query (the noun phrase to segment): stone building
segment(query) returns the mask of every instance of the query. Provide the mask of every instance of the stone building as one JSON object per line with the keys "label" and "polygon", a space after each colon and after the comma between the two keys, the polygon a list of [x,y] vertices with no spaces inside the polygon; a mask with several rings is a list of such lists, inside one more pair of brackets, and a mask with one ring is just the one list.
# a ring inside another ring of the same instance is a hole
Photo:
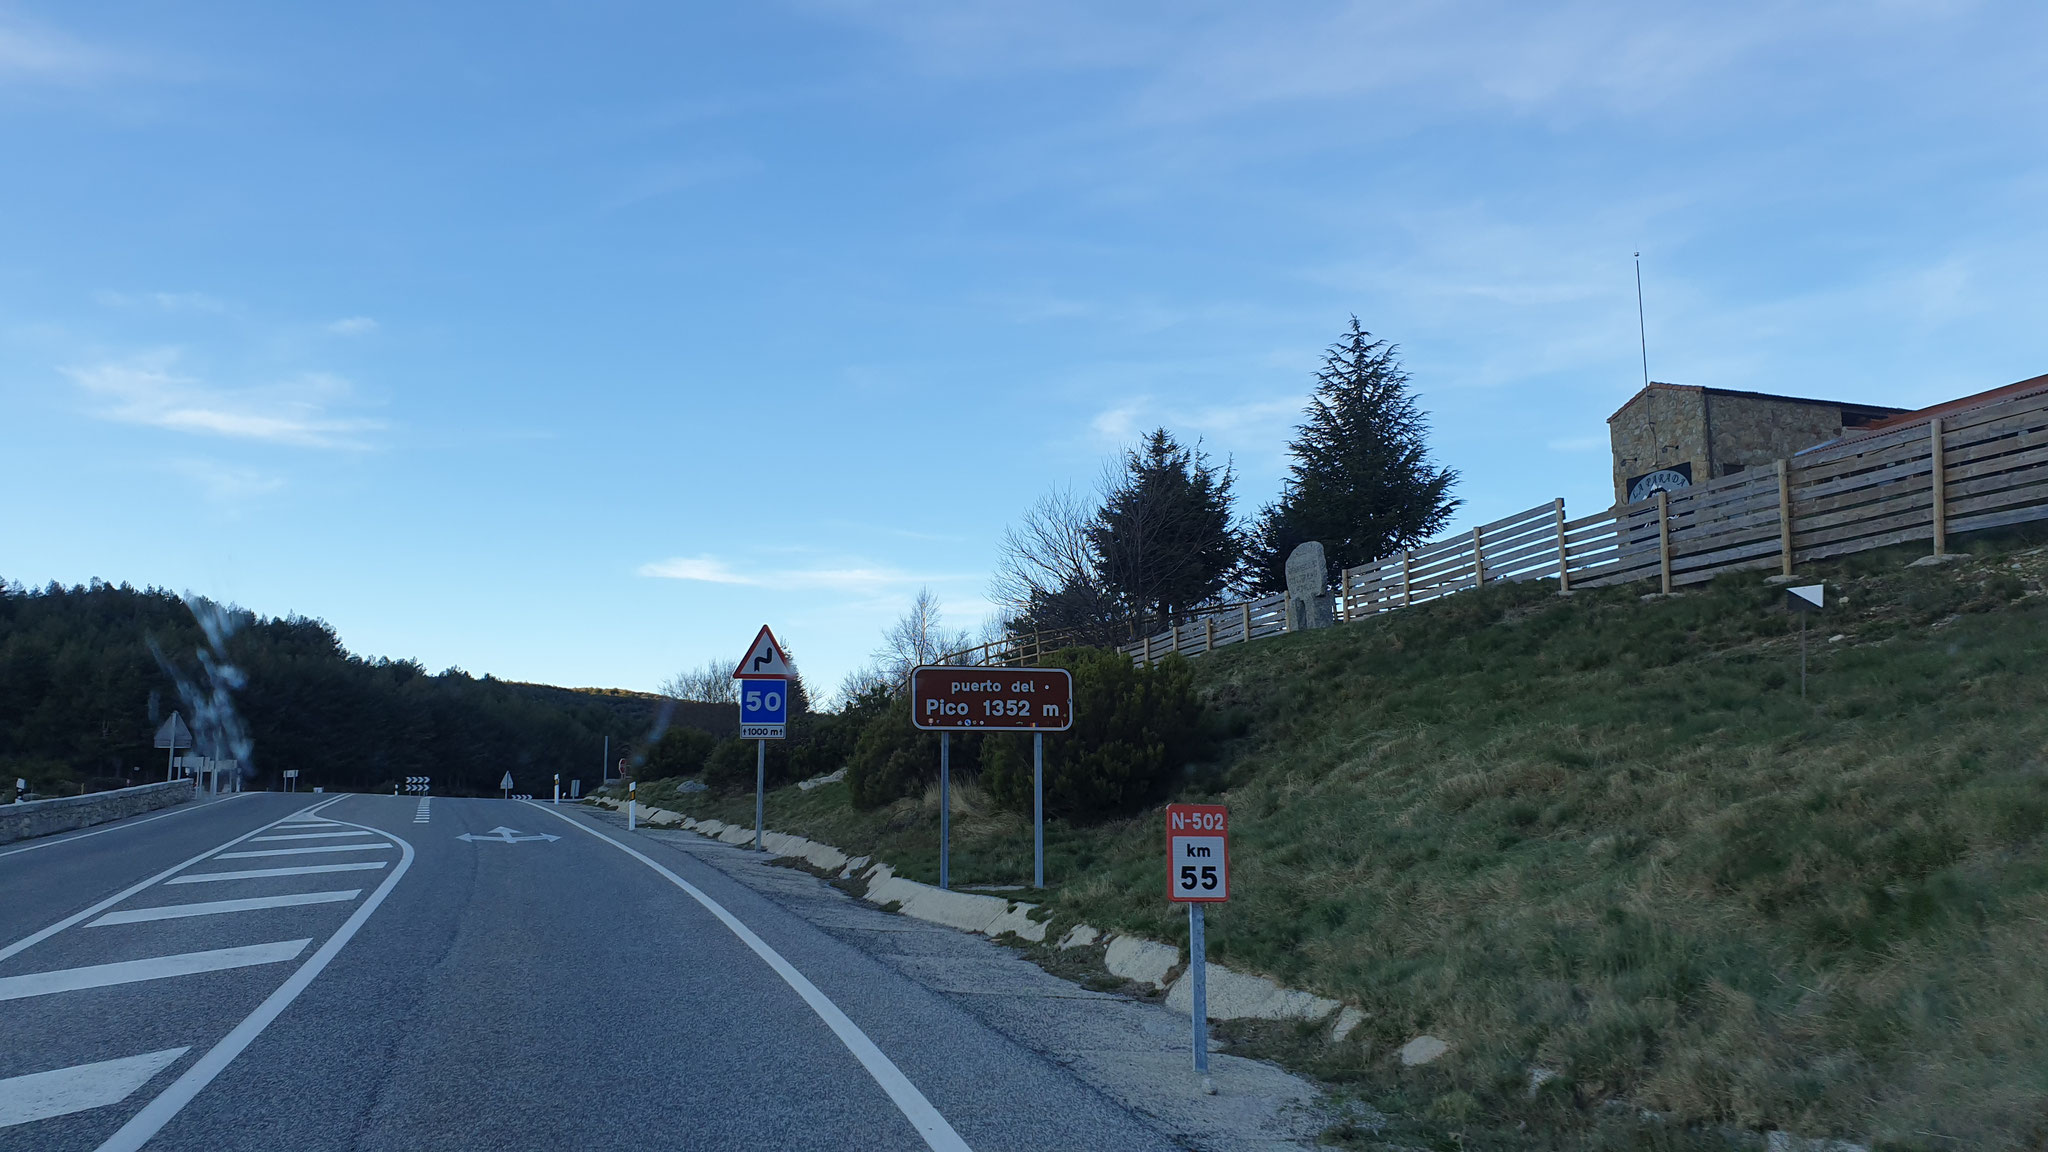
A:
{"label": "stone building", "polygon": [[1609,418],[1616,500],[1621,504],[1649,498],[1658,490],[1674,490],[1755,467],[1771,467],[1775,461],[1906,411],[1899,408],[1652,382]]}

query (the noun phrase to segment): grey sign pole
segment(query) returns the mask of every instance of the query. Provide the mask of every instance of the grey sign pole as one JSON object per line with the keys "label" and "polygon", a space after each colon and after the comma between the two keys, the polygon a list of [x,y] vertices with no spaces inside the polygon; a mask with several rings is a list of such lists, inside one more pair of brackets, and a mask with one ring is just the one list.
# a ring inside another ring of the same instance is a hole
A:
{"label": "grey sign pole", "polygon": [[1043,733],[1034,731],[1034,888],[1044,889],[1043,773]]}
{"label": "grey sign pole", "polygon": [[754,847],[757,851],[762,850],[762,835],[765,805],[765,753],[766,739],[757,740],[757,796]]}
{"label": "grey sign pole", "polygon": [[1188,905],[1190,921],[1190,970],[1192,978],[1192,1032],[1194,1069],[1202,1079],[1204,1091],[1213,1091],[1209,1078],[1209,1068],[1206,1021],[1206,958],[1203,903],[1191,901]]}
{"label": "grey sign pole", "polygon": [[941,828],[939,887],[946,890],[949,886],[950,808],[949,797],[950,765],[950,733],[941,731],[941,778],[940,782]]}

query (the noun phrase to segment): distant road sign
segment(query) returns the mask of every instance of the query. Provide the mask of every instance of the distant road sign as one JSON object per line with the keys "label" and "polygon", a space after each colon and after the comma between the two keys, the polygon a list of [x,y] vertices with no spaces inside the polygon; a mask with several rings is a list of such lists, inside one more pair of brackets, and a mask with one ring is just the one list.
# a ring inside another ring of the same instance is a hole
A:
{"label": "distant road sign", "polygon": [[430,789],[430,776],[407,776],[405,780],[405,791],[412,793],[427,793]]}
{"label": "distant road sign", "polygon": [[283,777],[287,779],[294,779],[298,778],[300,774],[300,770],[294,769],[283,771]]}
{"label": "distant road sign", "polygon": [[913,726],[927,730],[1065,731],[1073,725],[1072,675],[1065,669],[933,666],[914,668],[911,678]]}
{"label": "distant road sign", "polygon": [[1229,894],[1227,841],[1227,808],[1220,805],[1169,805],[1166,811],[1168,852],[1169,898],[1177,902],[1191,903],[1227,901]]}
{"label": "distant road sign", "polygon": [[749,648],[748,653],[733,673],[733,679],[786,679],[795,677],[795,672],[769,627],[764,624]]}
{"label": "distant road sign", "polygon": [[507,771],[501,780],[499,787],[502,789],[509,789],[515,786],[511,772]]}
{"label": "distant road sign", "polygon": [[193,744],[191,732],[179,713],[175,712],[156,731],[154,747],[174,750],[192,748]]}
{"label": "distant road sign", "polygon": [[745,739],[784,739],[786,734],[788,695],[786,679],[749,679],[743,682],[741,690],[741,737]]}

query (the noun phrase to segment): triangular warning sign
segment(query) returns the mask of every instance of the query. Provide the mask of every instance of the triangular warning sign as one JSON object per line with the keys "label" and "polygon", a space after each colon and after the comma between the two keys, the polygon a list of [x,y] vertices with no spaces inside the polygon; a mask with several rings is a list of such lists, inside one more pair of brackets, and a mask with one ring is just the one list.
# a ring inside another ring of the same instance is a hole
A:
{"label": "triangular warning sign", "polygon": [[154,747],[174,750],[192,747],[192,735],[179,713],[175,712],[165,721],[157,731],[154,742]]}
{"label": "triangular warning sign", "polygon": [[499,787],[508,790],[515,786],[511,773],[507,771],[501,781]]}
{"label": "triangular warning sign", "polygon": [[1823,607],[1824,601],[1825,585],[1816,585],[1792,587],[1786,589],[1793,599],[1792,606],[1797,609],[1807,611]]}
{"label": "triangular warning sign", "polygon": [[764,625],[751,645],[747,654],[733,674],[733,679],[785,679],[794,678],[795,673],[769,627]]}

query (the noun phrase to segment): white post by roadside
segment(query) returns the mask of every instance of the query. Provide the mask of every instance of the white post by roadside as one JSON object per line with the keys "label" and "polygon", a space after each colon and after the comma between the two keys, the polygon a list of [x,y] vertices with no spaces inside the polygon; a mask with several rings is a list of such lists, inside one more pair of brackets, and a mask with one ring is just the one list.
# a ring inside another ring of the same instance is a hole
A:
{"label": "white post by roadside", "polygon": [[629,802],[628,806],[629,820],[628,829],[633,831],[636,827],[637,781],[629,782]]}
{"label": "white post by roadside", "polygon": [[559,806],[560,794],[560,778],[559,773],[555,773],[553,779],[553,803]]}

